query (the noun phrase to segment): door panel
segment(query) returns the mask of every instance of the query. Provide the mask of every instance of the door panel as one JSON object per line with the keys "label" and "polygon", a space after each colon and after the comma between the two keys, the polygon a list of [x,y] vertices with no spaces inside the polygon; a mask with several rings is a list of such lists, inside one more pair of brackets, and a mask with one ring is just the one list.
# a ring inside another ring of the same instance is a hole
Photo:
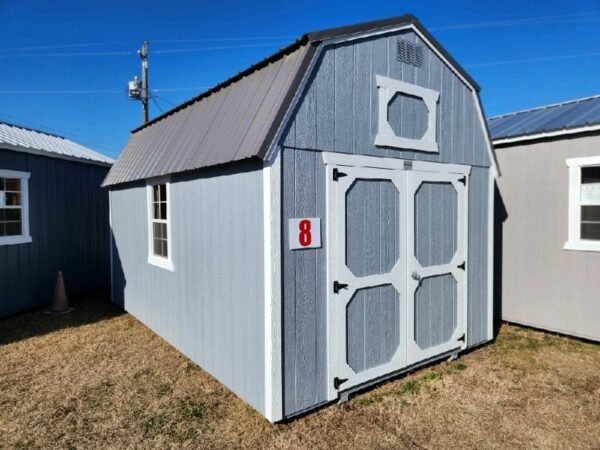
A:
{"label": "door panel", "polygon": [[329,164],[327,168],[327,197],[328,307],[327,311],[329,399],[336,399],[339,392],[391,373],[433,356],[465,346],[466,318],[466,264],[462,264],[466,255],[467,198],[465,174],[430,172],[411,170],[358,167]]}
{"label": "door panel", "polygon": [[[330,287],[335,282],[343,286],[331,295],[328,303],[329,351],[331,379],[344,380],[341,389],[347,389],[401,368],[406,360],[405,349],[400,345],[406,332],[405,317],[405,256],[406,252],[405,213],[400,193],[406,191],[406,180],[402,171],[340,166],[335,168],[342,174],[337,180],[328,182],[328,222],[330,226]],[[335,398],[337,391],[332,382],[330,389],[330,397]],[[329,168],[328,175],[333,177],[333,168]]]}
{"label": "door panel", "polygon": [[466,319],[466,286],[467,204],[466,177],[458,174],[446,174],[419,172],[411,172],[408,177],[408,219],[412,226],[408,226],[408,242],[414,243],[407,257],[407,274],[408,322],[407,351],[408,363],[412,364],[445,352],[465,347]]}

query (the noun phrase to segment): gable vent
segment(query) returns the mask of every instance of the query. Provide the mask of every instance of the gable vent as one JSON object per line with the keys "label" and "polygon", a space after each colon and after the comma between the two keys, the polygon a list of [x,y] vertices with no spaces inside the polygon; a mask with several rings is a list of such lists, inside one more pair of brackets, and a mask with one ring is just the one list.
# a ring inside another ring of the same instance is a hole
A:
{"label": "gable vent", "polygon": [[423,63],[423,47],[403,40],[397,40],[397,50],[396,59],[401,62],[412,65],[417,67],[421,67]]}

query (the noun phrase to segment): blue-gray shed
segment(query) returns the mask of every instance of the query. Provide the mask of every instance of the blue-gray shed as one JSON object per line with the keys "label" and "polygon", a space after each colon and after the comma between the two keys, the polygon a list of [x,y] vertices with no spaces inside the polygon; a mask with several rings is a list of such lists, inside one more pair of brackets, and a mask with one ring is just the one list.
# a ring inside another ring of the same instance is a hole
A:
{"label": "blue-gray shed", "polygon": [[0,123],[0,269],[0,317],[47,304],[51,301],[57,271],[63,271],[68,294],[73,295],[108,287],[110,282],[109,233],[109,211],[108,196],[101,184],[114,160],[62,137],[6,123]]}
{"label": "blue-gray shed", "polygon": [[113,299],[274,422],[286,419],[348,395],[376,382],[492,339],[492,216],[495,162],[479,100],[478,86],[412,15],[405,16],[311,33],[257,64],[137,129],[103,183],[110,188],[113,267]]}

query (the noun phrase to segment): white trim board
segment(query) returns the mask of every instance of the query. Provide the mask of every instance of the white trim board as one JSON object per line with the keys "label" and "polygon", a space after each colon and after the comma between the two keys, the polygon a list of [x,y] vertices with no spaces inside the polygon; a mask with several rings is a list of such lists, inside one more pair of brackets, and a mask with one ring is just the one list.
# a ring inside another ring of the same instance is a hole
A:
{"label": "white trim board", "polygon": [[413,170],[440,173],[454,173],[468,175],[471,171],[471,165],[453,164],[425,161],[417,161],[400,159],[396,158],[367,156],[334,152],[321,152],[324,163],[344,166],[377,168],[395,170],[407,170],[406,164],[411,166]]}
{"label": "white trim board", "polygon": [[600,124],[593,125],[568,129],[564,129],[539,133],[499,139],[493,140],[493,145],[500,145],[509,144],[534,140],[554,137],[567,136],[575,134],[600,131]]}
{"label": "white trim board", "polygon": [[283,419],[282,328],[281,320],[282,314],[282,297],[281,274],[282,265],[281,248],[281,153],[277,153],[271,163],[265,162],[263,168],[263,200],[264,244],[264,311],[265,399],[264,414],[269,421],[276,422]]}

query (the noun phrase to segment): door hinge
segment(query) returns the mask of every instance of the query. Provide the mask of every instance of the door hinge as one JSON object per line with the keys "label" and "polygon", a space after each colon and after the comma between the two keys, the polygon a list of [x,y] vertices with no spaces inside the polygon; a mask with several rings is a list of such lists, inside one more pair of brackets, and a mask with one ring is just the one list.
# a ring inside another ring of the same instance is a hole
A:
{"label": "door hinge", "polygon": [[459,177],[458,182],[459,182],[466,186],[466,176],[464,176],[460,178]]}
{"label": "door hinge", "polygon": [[459,265],[458,264],[457,268],[462,269],[464,271],[466,268],[466,262],[464,261]]}
{"label": "door hinge", "polygon": [[333,171],[333,180],[336,181],[340,178],[347,176],[347,174],[340,171],[336,168],[334,168]]}
{"label": "door hinge", "polygon": [[348,381],[348,379],[343,379],[336,377],[334,379],[334,388],[337,390],[339,390],[342,384]]}
{"label": "door hinge", "polygon": [[456,340],[458,341],[465,342],[465,335],[463,332],[462,336],[461,336]]}
{"label": "door hinge", "polygon": [[333,284],[333,292],[336,294],[338,294],[341,289],[346,289],[348,286],[348,284],[344,284],[337,282],[339,281],[334,281]]}

